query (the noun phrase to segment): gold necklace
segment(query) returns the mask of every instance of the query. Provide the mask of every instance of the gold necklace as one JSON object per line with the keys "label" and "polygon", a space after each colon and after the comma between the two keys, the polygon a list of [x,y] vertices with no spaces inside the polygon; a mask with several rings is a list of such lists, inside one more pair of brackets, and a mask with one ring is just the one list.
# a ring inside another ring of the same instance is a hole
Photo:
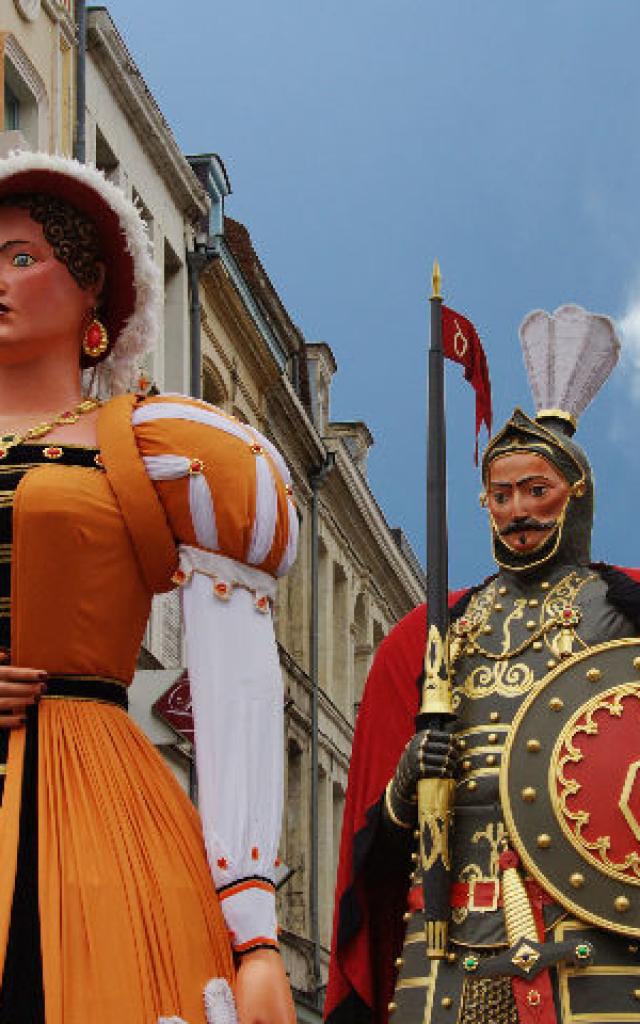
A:
{"label": "gold necklace", "polygon": [[61,412],[49,421],[38,423],[21,433],[15,432],[10,432],[0,435],[0,444],[5,451],[10,448],[30,440],[36,440],[45,436],[56,426],[62,426],[74,424],[79,420],[81,416],[95,410],[102,404],[100,400],[93,398],[89,398],[82,401],[72,409]]}

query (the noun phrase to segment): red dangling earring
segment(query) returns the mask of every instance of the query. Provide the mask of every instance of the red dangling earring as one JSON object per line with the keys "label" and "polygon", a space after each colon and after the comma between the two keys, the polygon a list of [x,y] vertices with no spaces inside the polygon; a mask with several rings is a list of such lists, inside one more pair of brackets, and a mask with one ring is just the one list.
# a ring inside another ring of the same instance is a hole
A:
{"label": "red dangling earring", "polygon": [[109,343],[107,331],[104,325],[94,315],[85,331],[82,344],[82,349],[85,355],[93,359],[97,359],[104,354],[107,350]]}

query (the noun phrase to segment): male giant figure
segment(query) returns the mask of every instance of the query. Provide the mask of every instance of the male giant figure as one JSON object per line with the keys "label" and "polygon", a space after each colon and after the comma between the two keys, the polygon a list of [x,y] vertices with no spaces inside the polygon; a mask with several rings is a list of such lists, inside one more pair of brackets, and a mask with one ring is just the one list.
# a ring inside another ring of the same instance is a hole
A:
{"label": "male giant figure", "polygon": [[[529,314],[520,331],[538,414],[533,420],[518,409],[488,445],[483,460],[484,503],[488,509],[497,574],[479,586],[451,598],[451,652],[454,702],[458,716],[454,735],[431,731],[413,736],[425,642],[425,608],[414,609],[382,642],[370,674],[356,728],[339,866],[332,958],[326,1008],[327,1024],[385,1024],[389,1016],[415,1024],[497,1024],[610,1021],[640,1021],[640,955],[637,942],[576,920],[536,884],[526,881],[527,898],[546,943],[568,936],[595,946],[595,967],[578,972],[560,963],[542,980],[521,987],[516,1001],[509,976],[479,977],[477,963],[507,948],[500,861],[508,840],[498,784],[501,759],[517,710],[555,665],[602,642],[640,635],[640,571],[592,563],[590,549],[594,495],[592,472],[586,455],[571,439],[576,419],[617,361],[618,343],[611,321],[572,306],[548,314]],[[441,961],[426,960],[420,888],[412,882],[417,780],[434,775],[456,776],[449,954]]]}

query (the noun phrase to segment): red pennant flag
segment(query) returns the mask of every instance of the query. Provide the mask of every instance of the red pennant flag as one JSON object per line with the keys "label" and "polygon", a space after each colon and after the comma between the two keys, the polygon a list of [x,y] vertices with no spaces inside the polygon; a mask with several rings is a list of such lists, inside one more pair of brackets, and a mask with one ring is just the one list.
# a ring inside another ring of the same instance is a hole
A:
{"label": "red pennant flag", "polygon": [[475,461],[478,465],[478,437],[483,421],[489,434],[491,433],[492,419],[491,387],[487,360],[478,334],[473,324],[465,317],[443,304],[442,309],[442,336],[443,350],[445,357],[464,366],[464,378],[470,382],[476,393],[476,421]]}

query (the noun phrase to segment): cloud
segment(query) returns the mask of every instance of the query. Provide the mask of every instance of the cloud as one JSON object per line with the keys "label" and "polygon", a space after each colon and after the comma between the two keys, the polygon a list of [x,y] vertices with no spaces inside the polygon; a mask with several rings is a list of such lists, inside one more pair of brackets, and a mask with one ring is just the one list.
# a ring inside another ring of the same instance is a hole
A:
{"label": "cloud", "polygon": [[632,398],[640,404],[640,281],[632,296],[624,315],[618,322],[622,343],[621,362],[624,373],[624,379],[628,381]]}

